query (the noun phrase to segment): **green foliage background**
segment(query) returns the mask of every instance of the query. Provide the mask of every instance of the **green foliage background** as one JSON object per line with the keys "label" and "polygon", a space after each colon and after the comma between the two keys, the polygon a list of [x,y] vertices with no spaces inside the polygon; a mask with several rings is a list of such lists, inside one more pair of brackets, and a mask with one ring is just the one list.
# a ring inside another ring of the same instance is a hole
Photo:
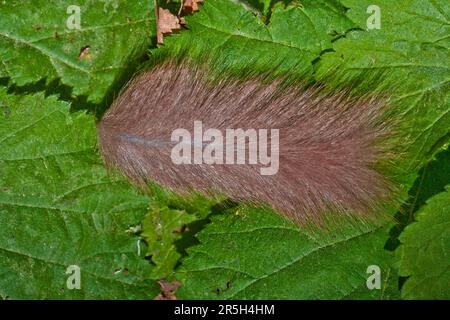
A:
{"label": "green foliage background", "polygon": [[[176,296],[186,299],[415,299],[448,299],[450,295],[449,251],[450,177],[450,105],[449,101],[450,57],[450,6],[447,0],[331,0],[282,2],[258,0],[246,1],[206,0],[198,12],[186,18],[188,29],[166,37],[163,45],[155,45],[156,21],[152,1],[75,1],[7,0],[0,4],[0,297],[16,299],[52,299],[93,298],[152,299],[159,293],[158,279],[182,282]],[[355,93],[389,92],[392,107],[400,118],[401,142],[398,147],[403,159],[387,170],[403,191],[403,206],[385,209],[395,220],[374,226],[342,220],[326,233],[317,233],[297,227],[269,210],[211,201],[196,195],[186,199],[153,185],[151,193],[142,193],[115,173],[106,171],[97,150],[95,123],[120,89],[143,62],[182,54],[198,60],[207,57],[213,71],[224,71],[241,76],[263,72],[327,84],[327,88],[352,87]],[[381,268],[382,289],[369,290],[366,285],[368,265],[377,265]],[[67,290],[66,270],[72,264],[81,268],[81,290]],[[68,5],[79,5],[81,9],[81,30],[70,30],[66,25]],[[381,29],[367,30],[367,6],[377,4],[381,10]]]}

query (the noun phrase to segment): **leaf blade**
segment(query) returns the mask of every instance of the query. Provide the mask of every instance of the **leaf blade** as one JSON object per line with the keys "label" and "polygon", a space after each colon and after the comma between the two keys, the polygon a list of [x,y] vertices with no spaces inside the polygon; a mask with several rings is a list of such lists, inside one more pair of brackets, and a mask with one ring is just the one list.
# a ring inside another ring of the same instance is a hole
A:
{"label": "leaf blade", "polygon": [[[138,254],[139,237],[126,234],[127,227],[139,223],[147,210],[149,199],[138,193],[121,178],[108,175],[95,149],[96,137],[93,117],[82,113],[70,114],[68,104],[51,97],[45,98],[43,94],[19,96],[9,95],[3,87],[0,91],[0,102],[10,111],[0,113],[0,219],[2,227],[0,231],[0,286],[2,294],[15,299],[118,298],[151,298],[157,294],[158,286],[149,276],[152,268]],[[65,272],[70,265],[78,265],[81,271],[81,290],[69,290],[66,284],[69,275]]]}

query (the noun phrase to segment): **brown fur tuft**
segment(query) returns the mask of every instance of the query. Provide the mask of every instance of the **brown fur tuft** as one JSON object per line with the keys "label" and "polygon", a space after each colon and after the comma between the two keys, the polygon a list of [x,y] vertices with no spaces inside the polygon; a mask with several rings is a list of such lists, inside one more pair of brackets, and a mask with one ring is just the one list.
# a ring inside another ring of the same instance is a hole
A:
{"label": "brown fur tuft", "polygon": [[[345,93],[327,94],[317,88],[306,89],[299,86],[280,87],[281,79],[268,84],[257,78],[241,81],[229,79],[211,82],[202,68],[187,67],[167,62],[137,76],[124,90],[98,124],[98,135],[101,152],[108,165],[119,168],[126,176],[139,185],[145,185],[147,180],[153,180],[178,192],[199,191],[208,195],[220,193],[234,200],[260,204],[267,204],[297,223],[322,220],[324,214],[334,211],[341,214],[351,213],[366,220],[377,215],[380,203],[389,200],[393,191],[383,176],[375,169],[378,162],[390,154],[382,142],[389,130],[380,119],[384,103],[382,99],[367,98],[353,99],[347,97]],[[228,128],[279,129],[280,139],[279,172],[275,175],[264,176],[259,173],[257,165],[226,165],[188,164],[176,165],[171,160],[171,134],[174,129],[185,128],[191,131],[195,120],[202,120],[204,129],[216,128],[224,131]]]}

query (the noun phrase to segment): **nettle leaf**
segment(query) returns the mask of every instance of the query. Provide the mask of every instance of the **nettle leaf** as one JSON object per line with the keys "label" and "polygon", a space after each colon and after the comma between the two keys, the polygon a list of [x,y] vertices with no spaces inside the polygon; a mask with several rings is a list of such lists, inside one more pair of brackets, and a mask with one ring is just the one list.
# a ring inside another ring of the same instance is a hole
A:
{"label": "nettle leaf", "polygon": [[410,299],[450,299],[450,290],[449,290],[450,278],[450,186],[448,186],[446,192],[442,192],[428,200],[426,205],[421,208],[416,216],[416,222],[406,227],[400,238],[401,244],[397,250],[397,254],[400,262],[399,274],[408,278],[404,284],[401,293],[403,298]]}
{"label": "nettle leaf", "polygon": [[[62,83],[73,88],[72,94],[76,96],[87,96],[89,101],[97,103],[104,98],[108,90],[129,65],[138,58],[144,55],[151,42],[151,37],[156,34],[153,1],[127,1],[123,0],[85,1],[75,1],[21,0],[1,1],[0,6],[0,76],[10,78],[11,82],[20,86],[36,82],[45,78],[47,83],[59,78]],[[77,22],[77,10],[79,10],[80,29],[72,28]]]}
{"label": "nettle leaf", "polygon": [[376,16],[373,0],[343,0],[342,3],[349,8],[347,14],[362,30],[352,31],[332,44],[335,52],[325,53],[319,62],[316,76],[330,85],[342,84],[341,80],[354,85],[356,79],[361,80],[366,90],[380,85],[386,88],[385,92],[392,96],[392,108],[404,113],[398,128],[404,138],[399,151],[403,153],[402,174],[405,185],[410,185],[419,167],[433,158],[449,138],[450,116],[450,48],[448,38],[450,34],[449,16],[450,8],[447,0],[408,0],[399,2],[386,0],[375,2],[379,12],[380,29],[369,29]]}
{"label": "nettle leaf", "polygon": [[[392,253],[382,249],[387,237],[389,225],[377,227],[363,226],[359,228],[345,227],[337,227],[324,233],[309,232],[294,225],[272,212],[242,206],[232,214],[212,215],[210,224],[198,234],[200,244],[188,249],[188,255],[177,274],[183,285],[177,292],[179,298],[222,299],[330,299],[387,298],[396,296],[396,272],[390,268],[393,257]],[[380,289],[369,290],[367,282],[372,273],[367,273],[368,267],[374,265],[380,268]]]}
{"label": "nettle leaf", "polygon": [[[69,114],[69,104],[59,101],[54,97],[45,98],[43,94],[18,96],[7,94],[5,88],[0,90],[0,294],[16,299],[33,298],[57,299],[64,298],[153,298],[158,292],[158,286],[149,277],[152,268],[143,258],[145,245],[139,243],[139,237],[127,233],[127,229],[139,223],[148,210],[149,198],[136,192],[123,178],[108,175],[96,150],[96,131],[93,117],[80,112]],[[80,289],[69,290],[65,282],[73,274],[72,264],[80,268]]]}
{"label": "nettle leaf", "polygon": [[306,76],[311,75],[313,71],[312,61],[317,58],[321,51],[332,47],[331,40],[337,35],[342,34],[355,25],[344,14],[344,7],[337,5],[335,1],[321,0],[322,6],[317,5],[315,1],[306,1],[304,6],[289,6],[284,8],[280,4],[274,7],[269,23],[266,24],[240,3],[228,0],[207,0],[201,6],[200,11],[191,16],[186,17],[187,25],[189,30],[165,38],[165,45],[151,52],[154,54],[167,54],[176,56],[185,51],[194,58],[204,55],[208,53],[217,65],[226,66],[227,71],[234,71],[242,75],[242,70],[251,66],[252,71],[259,70],[263,72],[276,69],[277,74],[283,74],[293,70],[299,74]]}

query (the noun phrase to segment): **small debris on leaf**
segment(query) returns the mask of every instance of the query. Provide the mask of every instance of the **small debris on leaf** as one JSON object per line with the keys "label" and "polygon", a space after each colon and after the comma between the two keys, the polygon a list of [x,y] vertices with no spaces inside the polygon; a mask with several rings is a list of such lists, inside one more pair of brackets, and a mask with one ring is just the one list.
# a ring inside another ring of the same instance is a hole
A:
{"label": "small debris on leaf", "polygon": [[177,300],[177,297],[175,296],[175,292],[181,285],[181,283],[177,281],[171,282],[167,281],[163,279],[158,281],[159,284],[161,289],[161,293],[157,295],[154,299],[155,300]]}
{"label": "small debris on leaf", "polygon": [[81,47],[80,52],[78,58],[78,60],[90,60],[91,58],[90,50],[90,46],[86,46],[82,48]]}

